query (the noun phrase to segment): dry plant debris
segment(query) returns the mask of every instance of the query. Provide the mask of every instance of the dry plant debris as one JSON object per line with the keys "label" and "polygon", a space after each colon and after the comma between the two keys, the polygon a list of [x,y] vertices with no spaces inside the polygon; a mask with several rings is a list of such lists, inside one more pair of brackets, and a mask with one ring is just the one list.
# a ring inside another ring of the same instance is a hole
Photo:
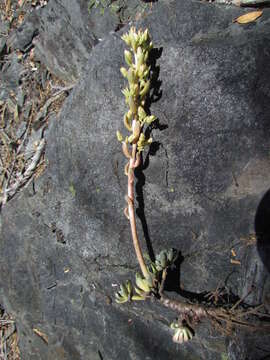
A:
{"label": "dry plant debris", "polygon": [[39,329],[37,328],[33,328],[33,332],[38,336],[48,345],[48,336],[43,332]]}
{"label": "dry plant debris", "polygon": [[[0,101],[0,208],[26,186],[30,182],[40,176],[46,168],[46,162],[44,154],[45,146],[44,130],[47,126],[51,115],[59,112],[71,86],[66,87],[64,83],[60,81],[54,76],[35,59],[35,48],[30,46],[25,53],[7,48],[1,53],[0,70],[9,65],[12,59],[17,58],[18,63],[22,65],[23,71],[19,84],[15,89],[6,88],[8,96]],[[48,1],[42,0],[0,0],[0,14],[1,20],[8,24],[6,33],[0,35],[6,37],[19,26],[23,23],[26,14],[32,9],[45,6]],[[20,360],[20,355],[15,321],[0,306],[0,360]]]}
{"label": "dry plant debris", "polygon": [[57,114],[60,110],[67,93],[73,86],[66,86],[58,80],[39,64],[35,62],[34,53],[34,48],[29,53],[25,54],[18,52],[17,54],[20,58],[25,70],[21,85],[17,94],[11,91],[8,99],[4,102],[0,103],[0,143],[1,147],[0,154],[0,204],[4,204],[26,185],[27,185],[32,178],[40,176],[45,167],[44,151],[45,147],[45,141],[43,137],[43,129],[47,126],[51,114]]}
{"label": "dry plant debris", "polygon": [[5,313],[5,311],[0,308],[0,360],[20,360],[20,354],[18,346],[18,341],[15,322],[12,318]]}
{"label": "dry plant debris", "polygon": [[263,12],[262,10],[257,10],[259,11],[253,11],[245,14],[233,20],[233,22],[237,22],[239,24],[245,24],[256,21],[258,18],[262,16]]}

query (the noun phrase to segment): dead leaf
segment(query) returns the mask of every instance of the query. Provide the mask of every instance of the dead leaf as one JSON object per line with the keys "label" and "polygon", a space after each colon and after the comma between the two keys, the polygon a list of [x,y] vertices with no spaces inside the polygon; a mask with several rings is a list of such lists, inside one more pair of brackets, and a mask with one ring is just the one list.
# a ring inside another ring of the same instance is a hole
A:
{"label": "dead leaf", "polygon": [[241,265],[241,262],[239,260],[231,259],[230,260],[231,264],[237,265]]}
{"label": "dead leaf", "polygon": [[34,333],[40,337],[47,345],[48,343],[48,336],[44,333],[39,330],[40,329],[34,328],[33,329]]}
{"label": "dead leaf", "polygon": [[231,253],[233,257],[236,257],[236,254],[234,249],[231,249]]}
{"label": "dead leaf", "polygon": [[254,21],[258,18],[263,14],[263,11],[261,10],[257,10],[259,11],[253,11],[245,14],[233,20],[233,22],[237,22],[239,24],[244,24],[249,23]]}

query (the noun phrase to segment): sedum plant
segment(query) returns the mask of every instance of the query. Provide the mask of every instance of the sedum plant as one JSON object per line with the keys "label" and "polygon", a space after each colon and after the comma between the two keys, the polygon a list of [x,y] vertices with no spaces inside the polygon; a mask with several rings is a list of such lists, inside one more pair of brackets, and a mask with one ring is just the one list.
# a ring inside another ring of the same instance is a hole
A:
{"label": "sedum plant", "polygon": [[130,222],[133,243],[136,254],[144,279],[148,282],[149,286],[153,286],[152,277],[150,275],[143,257],[137,233],[134,206],[134,169],[140,165],[141,161],[141,153],[147,145],[151,144],[152,139],[145,136],[144,131],[144,126],[152,123],[157,118],[153,115],[148,115],[144,109],[146,97],[150,89],[150,67],[147,63],[149,52],[153,46],[149,36],[148,30],[136,32],[135,28],[132,27],[128,34],[124,34],[122,38],[131,50],[125,50],[125,60],[128,68],[122,67],[120,70],[122,74],[128,81],[128,86],[123,91],[124,96],[129,109],[124,116],[124,125],[129,133],[126,137],[119,131],[117,131],[117,138],[121,143],[124,156],[128,159],[125,168],[125,174],[128,179],[128,186],[126,198],[127,206],[124,211],[126,216]]}
{"label": "sedum plant", "polygon": [[270,330],[270,325],[258,325],[249,321],[248,317],[251,313],[256,320],[265,314],[258,311],[261,306],[250,310],[243,304],[244,297],[234,304],[226,304],[222,307],[215,304],[193,304],[168,298],[163,292],[168,268],[176,261],[177,253],[173,249],[161,251],[156,257],[155,261],[147,265],[143,256],[137,232],[134,205],[134,171],[142,162],[141,156],[145,148],[152,143],[152,139],[146,136],[145,128],[156,120],[156,116],[148,114],[145,108],[146,100],[150,90],[150,66],[148,62],[150,52],[153,47],[148,30],[142,31],[131,27],[128,33],[123,35],[122,39],[130,49],[124,52],[125,60],[127,67],[121,67],[120,71],[127,80],[128,86],[122,91],[125,97],[125,101],[128,106],[128,111],[124,114],[123,122],[128,134],[124,135],[117,130],[117,139],[121,143],[123,154],[127,160],[124,171],[127,178],[127,193],[125,197],[127,205],[123,212],[129,221],[134,248],[141,272],[135,274],[135,286],[128,280],[120,286],[120,290],[115,294],[116,302],[121,304],[130,301],[144,300],[153,296],[159,300],[162,305],[178,313],[178,321],[171,324],[171,328],[174,332],[173,341],[177,343],[182,344],[192,339],[194,335],[192,326],[207,317],[220,332],[227,334],[236,326],[252,330]]}
{"label": "sedum plant", "polygon": [[127,203],[124,213],[130,223],[132,238],[135,251],[140,267],[142,274],[137,273],[135,279],[136,285],[133,290],[130,282],[121,285],[120,290],[116,295],[116,301],[122,303],[131,300],[144,300],[148,297],[158,292],[159,284],[159,273],[172,262],[175,254],[172,249],[168,252],[164,251],[160,253],[155,262],[147,266],[143,256],[137,233],[134,204],[134,170],[141,164],[141,154],[147,146],[152,143],[152,138],[147,137],[144,131],[146,126],[152,124],[156,119],[156,116],[147,114],[145,107],[146,98],[150,90],[150,66],[148,63],[149,53],[153,47],[148,30],[136,32],[135,28],[131,27],[129,33],[123,35],[122,38],[130,50],[125,50],[124,54],[127,67],[121,67],[120,71],[128,82],[128,86],[122,91],[125,97],[125,101],[129,108],[124,116],[123,121],[128,134],[124,136],[120,131],[116,131],[118,140],[122,145],[122,151],[127,160],[125,168],[125,175],[128,177],[127,194],[125,198]]}

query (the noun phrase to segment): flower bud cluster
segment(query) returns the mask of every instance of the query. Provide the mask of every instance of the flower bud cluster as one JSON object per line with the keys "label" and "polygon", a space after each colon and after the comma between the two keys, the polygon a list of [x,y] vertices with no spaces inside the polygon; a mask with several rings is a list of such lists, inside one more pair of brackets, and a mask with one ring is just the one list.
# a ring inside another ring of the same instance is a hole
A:
{"label": "flower bud cluster", "polygon": [[129,109],[124,116],[124,124],[127,130],[133,133],[125,138],[118,130],[117,137],[120,142],[124,142],[132,144],[138,144],[137,150],[139,152],[143,151],[144,147],[152,143],[152,139],[146,139],[142,131],[144,124],[150,125],[157,118],[153,115],[148,115],[144,108],[145,104],[145,100],[150,90],[150,67],[148,63],[149,52],[153,47],[147,28],[144,32],[140,29],[137,33],[135,28],[131,27],[129,32],[122,36],[123,41],[129,46],[130,50],[125,50],[124,55],[126,64],[128,65],[128,69],[122,66],[120,70],[122,74],[128,81],[128,86],[122,91]]}

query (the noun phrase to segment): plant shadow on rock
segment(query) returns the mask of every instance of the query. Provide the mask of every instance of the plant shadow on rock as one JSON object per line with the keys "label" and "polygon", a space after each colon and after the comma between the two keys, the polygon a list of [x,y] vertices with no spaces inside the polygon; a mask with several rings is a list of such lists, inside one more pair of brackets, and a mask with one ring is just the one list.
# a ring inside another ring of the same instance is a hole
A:
{"label": "plant shadow on rock", "polygon": [[[147,154],[143,162],[135,170],[135,176],[137,180],[135,188],[136,192],[136,199],[138,203],[138,208],[136,209],[136,213],[141,222],[142,227],[147,247],[149,258],[150,256],[151,261],[155,261],[155,256],[151,241],[149,234],[148,227],[146,219],[144,210],[145,206],[143,194],[143,188],[145,184],[145,174],[142,172],[148,168],[150,161],[150,156],[155,156],[161,145],[161,143],[154,141],[150,146]],[[150,95],[146,98],[145,109],[148,115],[152,115],[150,109],[152,103],[159,101],[162,96],[162,92],[161,88],[162,82],[159,78],[160,68],[157,64],[157,60],[161,57],[163,48],[153,48],[149,55],[149,61],[151,76],[151,82]],[[160,124],[158,118],[155,122],[148,126],[145,132],[147,138],[149,138],[153,129],[157,129],[162,131],[168,128],[168,125],[164,124]]]}
{"label": "plant shadow on rock", "polygon": [[255,229],[257,240],[257,249],[260,257],[265,267],[267,268],[268,272],[270,272],[270,220],[269,222],[270,216],[270,188],[265,194],[259,204],[255,217]]}
{"label": "plant shadow on rock", "polygon": [[[233,304],[240,299],[230,291],[226,286],[226,280],[224,287],[218,288],[219,294],[218,298],[209,299],[209,292],[205,291],[200,293],[191,292],[180,288],[180,279],[181,273],[180,269],[184,259],[180,250],[172,268],[168,269],[165,285],[165,290],[169,292],[173,292],[192,302],[201,303],[215,303],[215,305]],[[135,176],[137,180],[135,187],[136,191],[136,198],[138,205],[136,213],[141,223],[149,257],[153,263],[155,260],[155,255],[149,233],[148,226],[145,214],[145,205],[143,193],[143,190],[146,180],[144,172],[148,167],[150,163],[150,156],[155,156],[163,145],[160,142],[154,141],[150,146],[143,162],[135,170]],[[157,60],[161,57],[163,48],[155,48],[150,52],[149,63],[151,66],[151,90],[149,95],[146,100],[145,109],[148,115],[152,115],[150,110],[152,103],[159,101],[162,96],[162,92],[161,88],[162,82],[159,78],[160,68],[157,64]],[[161,124],[158,119],[146,128],[145,134],[148,139],[150,137],[153,129],[157,129],[161,131],[168,129],[168,124]]]}
{"label": "plant shadow on rock", "polygon": [[[164,289],[169,292],[173,292],[192,302],[201,303],[206,303],[210,304],[215,302],[215,306],[233,304],[240,299],[239,297],[233,294],[226,286],[226,280],[224,287],[218,288],[219,294],[218,298],[209,299],[209,292],[205,291],[200,293],[192,292],[181,289],[180,284],[180,279],[181,273],[180,269],[184,259],[180,250],[172,268],[169,267]],[[148,167],[150,163],[150,156],[155,156],[163,145],[160,142],[154,141],[150,146],[143,162],[135,170],[135,176],[137,180],[135,187],[136,191],[136,198],[138,205],[136,213],[141,223],[149,257],[153,263],[155,260],[155,255],[149,233],[148,226],[145,214],[145,205],[143,193],[143,190],[146,180],[144,172]],[[161,88],[162,82],[159,78],[160,68],[157,64],[157,60],[161,57],[163,48],[155,48],[151,50],[149,57],[149,63],[151,66],[151,90],[149,96],[146,98],[145,109],[148,115],[151,115],[151,104],[160,100],[162,96],[162,92]],[[145,134],[148,139],[150,137],[153,129],[157,129],[161,131],[166,130],[169,126],[166,124],[161,124],[158,119],[146,128]]]}
{"label": "plant shadow on rock", "polygon": [[161,48],[153,48],[150,53],[149,56],[150,74],[151,82],[150,91],[150,95],[146,98],[145,109],[148,112],[150,112],[150,108],[151,104],[156,102],[160,100],[162,96],[162,92],[161,88],[162,82],[159,78],[160,70],[160,66],[157,65],[157,60],[162,56],[163,48],[164,47],[159,47]]}
{"label": "plant shadow on rock", "polygon": [[214,291],[204,291],[199,293],[188,291],[180,287],[181,281],[181,266],[185,259],[180,251],[175,250],[178,254],[178,255],[172,267],[168,269],[168,271],[164,289],[166,291],[175,293],[186,299],[192,303],[205,304],[219,306],[229,306],[234,304],[241,299],[236,295],[227,287],[227,282],[231,274],[229,274],[222,285],[217,287]]}

